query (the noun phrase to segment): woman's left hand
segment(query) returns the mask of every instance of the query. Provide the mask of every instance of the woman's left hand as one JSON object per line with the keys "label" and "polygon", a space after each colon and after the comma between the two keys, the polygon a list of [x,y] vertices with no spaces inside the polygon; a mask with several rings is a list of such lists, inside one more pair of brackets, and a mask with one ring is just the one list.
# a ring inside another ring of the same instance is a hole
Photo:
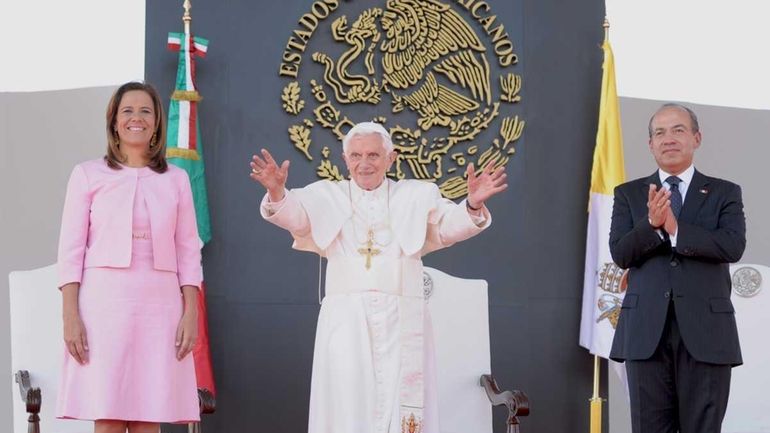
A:
{"label": "woman's left hand", "polygon": [[186,310],[182,316],[177,329],[175,345],[177,349],[177,359],[181,360],[190,353],[193,349],[197,340],[198,334],[197,311],[192,311]]}

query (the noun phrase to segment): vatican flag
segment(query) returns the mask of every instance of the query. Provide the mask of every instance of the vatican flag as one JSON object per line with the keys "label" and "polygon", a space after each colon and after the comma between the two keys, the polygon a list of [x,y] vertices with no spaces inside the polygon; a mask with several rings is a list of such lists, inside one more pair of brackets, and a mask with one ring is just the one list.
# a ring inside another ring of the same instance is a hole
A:
{"label": "vatican flag", "polygon": [[597,135],[593,161],[588,210],[589,214],[587,232],[582,313],[579,343],[594,355],[594,379],[593,394],[590,400],[590,433],[602,433],[602,400],[599,394],[599,357],[608,358],[625,291],[624,271],[613,263],[609,249],[609,236],[614,196],[614,188],[625,180],[621,126],[614,67],[614,59],[608,36],[609,23],[605,20],[605,39],[602,46],[604,58],[601,94]]}
{"label": "vatican flag", "polygon": [[613,202],[613,189],[625,180],[622,137],[619,108],[615,78],[613,54],[607,36],[603,44],[604,57],[599,119],[593,162],[589,201],[582,313],[579,343],[593,354],[607,359],[609,354],[625,290],[625,283],[622,278],[623,270],[618,268],[613,262],[609,250],[609,236]]}

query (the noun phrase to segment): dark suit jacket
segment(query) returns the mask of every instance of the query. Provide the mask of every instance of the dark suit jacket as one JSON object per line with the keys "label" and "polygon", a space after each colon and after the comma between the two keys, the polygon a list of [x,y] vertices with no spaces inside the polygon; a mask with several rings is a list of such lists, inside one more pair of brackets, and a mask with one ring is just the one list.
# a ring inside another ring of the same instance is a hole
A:
{"label": "dark suit jacket", "polygon": [[662,240],[649,223],[647,205],[649,184],[661,185],[657,170],[652,176],[628,182],[616,187],[610,235],[610,252],[616,264],[629,270],[628,286],[609,358],[618,361],[647,359],[652,356],[660,340],[665,323],[669,303],[672,296],[678,325],[686,348],[695,359],[707,363],[739,365],[742,360],[733,307],[730,299],[731,287],[729,263],[739,261],[745,248],[745,221],[740,187],[733,183],[704,175],[696,170],[686,194],[678,222],[677,245],[673,249],[667,235]]}

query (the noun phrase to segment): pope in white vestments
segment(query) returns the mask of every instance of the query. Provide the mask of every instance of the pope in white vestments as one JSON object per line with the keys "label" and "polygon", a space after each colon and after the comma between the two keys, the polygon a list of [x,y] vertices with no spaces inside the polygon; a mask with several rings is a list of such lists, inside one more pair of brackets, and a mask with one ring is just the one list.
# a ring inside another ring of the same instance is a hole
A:
{"label": "pope in white vestments", "polygon": [[468,198],[459,204],[443,198],[435,184],[416,180],[391,181],[384,176],[396,157],[388,132],[378,123],[364,122],[353,127],[343,140],[343,155],[352,180],[339,182],[319,181],[300,189],[285,190],[289,161],[278,166],[267,150],[253,157],[251,177],[268,189],[261,203],[261,214],[268,221],[288,230],[294,238],[293,248],[316,253],[328,259],[325,290],[316,333],[310,400],[309,433],[439,433],[434,354],[431,327],[424,300],[421,256],[474,236],[490,225],[491,217],[483,202],[507,188],[504,170],[493,170],[491,166],[477,175],[471,165],[468,170]]}

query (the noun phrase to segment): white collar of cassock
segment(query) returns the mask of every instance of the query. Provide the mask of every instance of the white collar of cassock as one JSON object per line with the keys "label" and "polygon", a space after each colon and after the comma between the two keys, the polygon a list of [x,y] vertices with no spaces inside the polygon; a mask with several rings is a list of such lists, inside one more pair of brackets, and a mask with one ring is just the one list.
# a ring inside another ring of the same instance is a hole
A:
{"label": "white collar of cassock", "polygon": [[384,178],[380,185],[376,188],[370,191],[365,190],[358,186],[354,180],[350,179],[351,193],[351,199],[355,204],[363,198],[370,200],[382,200],[387,199],[388,189],[388,182],[387,178]]}

